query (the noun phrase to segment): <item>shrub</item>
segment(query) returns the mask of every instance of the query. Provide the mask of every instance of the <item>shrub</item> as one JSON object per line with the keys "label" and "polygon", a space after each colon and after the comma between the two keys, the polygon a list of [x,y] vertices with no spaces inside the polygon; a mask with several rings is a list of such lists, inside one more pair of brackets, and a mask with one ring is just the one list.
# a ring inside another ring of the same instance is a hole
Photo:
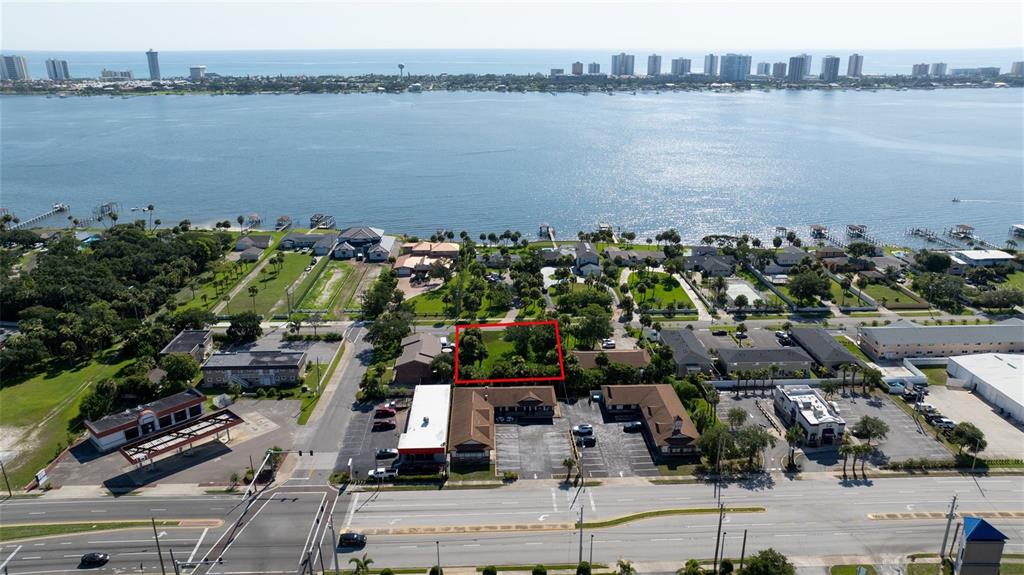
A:
{"label": "shrub", "polygon": [[443,570],[439,565],[435,565],[430,568],[429,575],[443,575]]}
{"label": "shrub", "polygon": [[394,575],[394,571],[389,568],[385,568],[380,571],[380,575]]}
{"label": "shrub", "polygon": [[495,566],[491,565],[487,566],[485,566],[482,571],[482,575],[497,575],[497,570]]}
{"label": "shrub", "polygon": [[576,575],[591,575],[592,568],[590,563],[586,561],[581,561],[578,565],[576,569]]}
{"label": "shrub", "polygon": [[532,571],[532,575],[547,575],[547,570],[545,566],[541,564],[538,564],[533,567]]}
{"label": "shrub", "polygon": [[519,476],[518,472],[510,471],[505,471],[503,474],[503,480],[507,482],[513,482],[518,480]]}

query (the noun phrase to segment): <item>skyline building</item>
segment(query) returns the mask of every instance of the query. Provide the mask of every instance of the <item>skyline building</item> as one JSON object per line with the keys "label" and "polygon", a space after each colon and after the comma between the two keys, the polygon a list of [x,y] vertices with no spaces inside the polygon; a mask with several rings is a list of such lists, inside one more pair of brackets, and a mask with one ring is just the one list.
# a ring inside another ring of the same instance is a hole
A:
{"label": "skyline building", "polygon": [[572,64],[571,70],[572,74],[578,76],[583,74],[583,63],[578,61],[577,61]]}
{"label": "skyline building", "polygon": [[821,79],[826,82],[834,82],[838,79],[840,63],[840,58],[832,55],[828,55],[823,58],[822,62]]}
{"label": "skyline building", "polygon": [[772,67],[772,77],[778,79],[785,79],[787,75],[787,66],[786,62],[775,62]]}
{"label": "skyline building", "polygon": [[154,51],[151,49],[146,52],[148,64],[150,80],[161,80],[161,77],[159,65],[158,52]]}
{"label": "skyline building", "polygon": [[926,63],[920,63],[912,66],[911,76],[915,78],[924,77],[928,76],[929,70],[929,65]]}
{"label": "skyline building", "polygon": [[27,60],[22,56],[13,55],[9,56],[4,55],[0,57],[0,79],[12,81],[23,81],[32,80],[28,71]]}
{"label": "skyline building", "polygon": [[800,55],[804,59],[803,75],[804,77],[812,75],[812,56],[808,54],[804,53]]}
{"label": "skyline building", "polygon": [[205,78],[206,72],[206,66],[201,65],[199,66],[191,66],[190,69],[189,77],[191,81],[201,81]]}
{"label": "skyline building", "polygon": [[660,55],[656,54],[652,54],[648,56],[647,63],[647,76],[657,76],[661,74],[662,64],[662,59]]}
{"label": "skyline building", "polygon": [[738,82],[745,81],[750,73],[751,65],[751,56],[738,54],[729,53],[721,57],[719,75],[722,80],[728,82]]}
{"label": "skyline building", "polygon": [[122,81],[133,80],[134,76],[132,70],[117,71],[104,68],[101,72],[100,79]]}
{"label": "skyline building", "polygon": [[588,68],[587,73],[590,74],[600,74],[600,64],[596,62],[591,62],[593,63],[588,64]]}
{"label": "skyline building", "polygon": [[46,59],[46,66],[48,78],[53,81],[62,81],[70,79],[68,64],[66,60],[54,59]]}
{"label": "skyline building", "polygon": [[1012,63],[1011,68],[1010,74],[1016,76],[1021,77],[1019,76],[1024,76],[1024,61],[1016,61]]}
{"label": "skyline building", "polygon": [[611,75],[616,76],[634,76],[634,66],[635,56],[632,54],[627,54],[623,52],[612,56],[611,71]]}
{"label": "skyline building", "polygon": [[803,56],[794,56],[789,59],[787,81],[792,82],[802,82],[804,77],[804,71],[805,61]]}
{"label": "skyline building", "polygon": [[756,67],[757,75],[762,76],[767,76],[771,75],[771,63],[767,62],[759,62]]}
{"label": "skyline building", "polygon": [[678,76],[683,76],[691,73],[691,60],[686,58],[676,58],[671,60],[671,74]]}
{"label": "skyline building", "polygon": [[947,63],[932,63],[930,69],[929,75],[933,77],[941,78],[946,76],[947,72]]}
{"label": "skyline building", "polygon": [[855,53],[848,57],[847,77],[862,77],[863,56],[859,54]]}
{"label": "skyline building", "polygon": [[713,54],[707,54],[704,58],[704,63],[703,74],[710,76],[718,76],[718,56],[712,53]]}

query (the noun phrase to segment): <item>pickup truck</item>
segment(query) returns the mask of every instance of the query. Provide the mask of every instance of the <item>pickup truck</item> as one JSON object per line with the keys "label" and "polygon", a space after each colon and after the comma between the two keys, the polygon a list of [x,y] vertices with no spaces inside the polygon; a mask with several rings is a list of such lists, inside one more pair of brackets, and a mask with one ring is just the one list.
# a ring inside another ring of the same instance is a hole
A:
{"label": "pickup truck", "polygon": [[397,477],[398,473],[396,469],[381,467],[370,470],[368,473],[368,477],[372,479],[393,479]]}

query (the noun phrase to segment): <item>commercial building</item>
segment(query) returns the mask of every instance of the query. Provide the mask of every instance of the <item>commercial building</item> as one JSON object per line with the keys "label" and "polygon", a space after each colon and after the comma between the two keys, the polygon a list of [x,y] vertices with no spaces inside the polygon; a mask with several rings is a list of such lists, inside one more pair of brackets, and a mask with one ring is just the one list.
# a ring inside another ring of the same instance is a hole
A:
{"label": "commercial building", "polygon": [[213,353],[202,367],[202,371],[205,385],[224,386],[236,383],[246,388],[253,387],[270,387],[297,383],[302,376],[306,362],[306,353],[302,351],[252,351]]}
{"label": "commercial building", "polygon": [[572,64],[571,68],[572,74],[578,76],[583,74],[583,63],[578,61]]}
{"label": "commercial building", "polygon": [[840,58],[832,55],[827,55],[822,59],[821,79],[826,82],[835,82],[838,78],[839,74]]}
{"label": "commercial building", "polygon": [[552,386],[524,386],[520,387],[456,387],[452,392],[452,403],[448,439],[448,449],[453,462],[489,462],[496,447],[495,422],[507,423],[530,422],[550,422],[556,414],[556,396]]}
{"label": "commercial building", "polygon": [[704,56],[703,74],[710,76],[718,76],[718,56],[712,54],[708,54]]}
{"label": "commercial building", "polygon": [[127,81],[134,80],[134,76],[131,70],[118,71],[114,70],[102,69],[100,78],[104,80],[121,81]]}
{"label": "commercial building", "polygon": [[848,57],[847,77],[861,77],[863,74],[863,56],[855,53]]}
{"label": "commercial building", "polygon": [[978,75],[983,78],[990,79],[994,79],[1000,75],[1000,67],[978,67]]}
{"label": "commercial building", "polygon": [[791,338],[805,350],[818,363],[834,371],[842,365],[855,364],[862,364],[853,354],[825,329],[816,327],[795,328],[790,331]]}
{"label": "commercial building", "polygon": [[1014,256],[1000,250],[962,250],[954,252],[953,256],[969,267],[986,267],[1001,264],[1011,263],[1015,260]]}
{"label": "commercial building", "polygon": [[400,435],[398,445],[399,456],[403,465],[418,466],[443,466],[446,459],[450,409],[451,385],[419,385],[415,389],[404,432]]}
{"label": "commercial building", "polygon": [[1004,546],[1007,539],[1005,535],[982,518],[964,516],[963,525],[953,568],[953,575],[999,575],[1002,555]]}
{"label": "commercial building", "polygon": [[757,75],[762,76],[767,76],[771,75],[771,63],[767,62],[759,62],[756,67]]}
{"label": "commercial building", "polygon": [[634,75],[634,63],[635,57],[631,54],[626,54],[625,52],[612,56],[611,69],[611,75],[616,76],[630,76]]}
{"label": "commercial building", "polygon": [[676,370],[676,376],[681,378],[691,373],[712,373],[714,369],[714,362],[705,347],[690,329],[666,329],[659,332],[659,341],[671,349]]}
{"label": "commercial building", "polygon": [[394,371],[394,383],[400,385],[418,385],[432,382],[436,379],[431,369],[431,364],[434,358],[441,353],[441,345],[438,337],[429,333],[416,333],[403,338],[401,342],[401,352],[395,364]]}
{"label": "commercial building", "polygon": [[946,76],[947,68],[947,63],[931,63],[929,75],[936,78],[941,78]]}
{"label": "commercial building", "polygon": [[1024,320],[1011,318],[991,325],[947,325],[923,326],[906,319],[902,319],[888,326],[880,327],[858,327],[861,350],[874,359],[897,359],[921,357],[943,357],[987,353],[1024,353]]}
{"label": "commercial building", "polygon": [[947,372],[949,377],[963,380],[965,386],[972,389],[994,406],[1007,413],[1016,421],[1024,421],[1024,356],[1010,354],[989,353],[973,355],[950,357],[947,364]]}
{"label": "commercial building", "polygon": [[686,58],[676,58],[671,60],[671,74],[678,76],[683,76],[691,73],[691,60]]}
{"label": "commercial building", "polygon": [[778,79],[783,79],[787,77],[787,64],[784,62],[775,62],[772,67],[772,77]]}
{"label": "commercial building", "polygon": [[662,57],[656,54],[652,54],[648,56],[647,63],[647,76],[657,76],[661,74],[662,64]]}
{"label": "commercial building", "polygon": [[556,76],[564,76],[565,72],[563,68],[552,68],[550,69],[550,73],[549,75],[553,77]]}
{"label": "commercial building", "polygon": [[1019,77],[1024,76],[1024,61],[1016,61],[1012,63],[1011,68],[1010,74]]}
{"label": "commercial building", "polygon": [[665,458],[695,455],[698,451],[697,443],[700,436],[689,415],[671,385],[665,384],[653,385],[605,385],[601,387],[603,405],[608,415],[617,420],[639,418],[644,424],[643,434],[652,452],[656,457]]}
{"label": "commercial building", "polygon": [[27,64],[27,60],[21,56],[8,56],[4,55],[0,57],[0,79],[11,81],[24,81],[31,80]]}
{"label": "commercial building", "polygon": [[924,77],[928,76],[929,69],[929,65],[926,63],[922,63],[918,64],[913,64],[912,69],[911,76],[915,78]]}
{"label": "commercial building", "polygon": [[58,59],[47,59],[46,62],[47,75],[50,80],[55,81],[64,81],[70,79],[70,75],[67,61]]}
{"label": "commercial building", "polygon": [[206,396],[194,389],[190,389],[131,409],[108,415],[95,421],[86,420],[84,424],[89,433],[90,442],[101,452],[117,448],[127,443],[141,439],[165,429],[196,419],[202,415]]}
{"label": "commercial building", "polygon": [[728,82],[740,82],[745,81],[750,73],[751,67],[751,56],[730,53],[721,57],[720,71],[719,75],[722,80]]}
{"label": "commercial building", "polygon": [[587,74],[600,74],[600,64],[596,62],[588,63]]}
{"label": "commercial building", "polygon": [[774,365],[778,376],[793,376],[798,370],[808,374],[814,366],[814,360],[803,350],[790,347],[777,347],[775,348],[723,348],[718,350],[719,359],[724,372],[770,370]]}
{"label": "commercial building", "polygon": [[831,405],[822,398],[818,391],[807,386],[776,386],[773,392],[773,402],[776,412],[787,426],[797,425],[804,431],[804,444],[810,447],[833,445],[838,444],[845,430],[845,422]]}
{"label": "commercial building", "polygon": [[150,80],[161,80],[161,76],[159,64],[158,52],[154,51],[151,49],[146,52]]}
{"label": "commercial building", "polygon": [[190,355],[200,364],[203,362],[208,354],[213,352],[212,330],[183,330],[176,335],[159,353],[160,357],[177,353]]}
{"label": "commercial building", "polygon": [[206,74],[206,66],[190,66],[189,79],[195,82],[201,81],[205,78]]}

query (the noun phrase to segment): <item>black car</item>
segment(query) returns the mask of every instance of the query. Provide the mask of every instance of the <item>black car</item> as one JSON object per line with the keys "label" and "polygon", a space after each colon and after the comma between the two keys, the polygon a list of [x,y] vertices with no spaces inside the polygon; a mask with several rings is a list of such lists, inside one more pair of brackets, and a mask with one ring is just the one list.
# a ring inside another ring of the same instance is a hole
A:
{"label": "black car", "polygon": [[339,538],[339,547],[362,547],[366,545],[367,539],[364,534],[352,532],[345,532]]}
{"label": "black car", "polygon": [[626,422],[623,426],[623,431],[628,432],[638,432],[642,431],[643,427],[642,422],[638,421],[632,421]]}
{"label": "black car", "polygon": [[713,336],[725,336],[729,333],[725,330],[714,330],[711,332]]}
{"label": "black car", "polygon": [[84,554],[81,558],[81,565],[87,567],[98,567],[106,564],[109,560],[109,555],[104,553],[92,552]]}
{"label": "black car", "polygon": [[577,439],[577,444],[584,447],[592,447],[596,445],[596,438],[591,435],[586,436],[582,436]]}

